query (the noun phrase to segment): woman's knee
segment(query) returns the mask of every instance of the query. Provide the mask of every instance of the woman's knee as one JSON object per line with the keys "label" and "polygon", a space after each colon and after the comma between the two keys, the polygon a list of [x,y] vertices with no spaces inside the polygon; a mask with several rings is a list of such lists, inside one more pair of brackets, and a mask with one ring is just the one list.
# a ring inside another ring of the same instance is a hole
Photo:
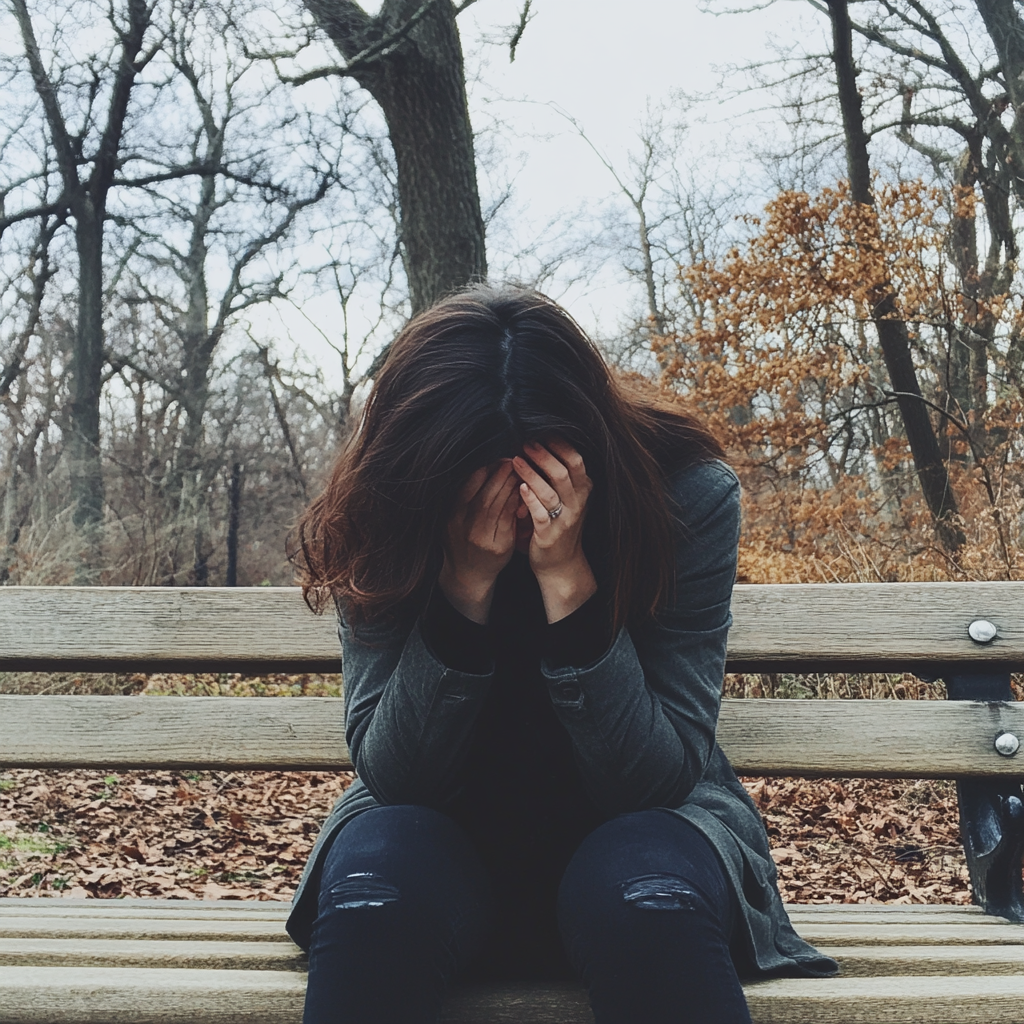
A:
{"label": "woman's knee", "polygon": [[484,873],[467,836],[452,820],[434,810],[417,806],[388,806],[367,811],[343,826],[326,857],[319,890],[319,912],[313,927],[306,1001],[306,1024],[338,1021],[341,1006],[347,1019],[356,1022],[421,1022],[436,1019],[447,986],[467,964],[486,930],[490,896]]}
{"label": "woman's knee", "polygon": [[479,899],[487,884],[484,871],[468,837],[452,819],[433,809],[416,805],[395,805],[373,808],[363,813],[344,826],[326,856],[320,882],[320,911],[380,907],[401,901],[442,905]]}
{"label": "woman's knee", "polygon": [[[646,922],[660,930],[669,923],[661,915],[677,912],[676,926],[688,927],[688,922],[702,921],[702,927],[718,924],[726,935],[731,928],[732,907],[728,884],[717,856],[703,836],[683,819],[663,810],[653,809],[621,815],[602,825],[583,841],[567,868],[559,890],[559,917],[564,932],[579,934],[596,931],[605,936],[620,935],[624,941]],[[658,921],[646,920],[651,913],[658,915]]]}
{"label": "woman's knee", "polygon": [[582,843],[564,874],[559,895],[559,919],[564,943],[574,966],[587,985],[596,1021],[605,1024],[642,1020],[656,1024],[683,1019],[718,1024],[750,1022],[729,947],[735,900],[714,849],[691,825],[671,812],[652,810],[619,816],[598,828]]}

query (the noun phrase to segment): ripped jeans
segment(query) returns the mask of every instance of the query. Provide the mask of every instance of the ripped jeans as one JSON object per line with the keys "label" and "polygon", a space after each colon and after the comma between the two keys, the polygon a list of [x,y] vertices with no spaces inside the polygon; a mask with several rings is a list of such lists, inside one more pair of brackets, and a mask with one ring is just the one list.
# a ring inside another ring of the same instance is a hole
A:
{"label": "ripped jeans", "polygon": [[[320,885],[318,916],[313,929],[304,1024],[435,1024],[451,982],[473,974],[485,948],[502,934],[501,899],[496,900],[491,878],[467,834],[452,819],[420,806],[387,806],[366,811],[346,825],[328,853]],[[599,826],[578,846],[562,876],[551,916],[576,975],[585,983],[597,1024],[749,1024],[750,1018],[729,948],[738,909],[714,848],[687,822],[673,813],[655,809],[621,815]]]}

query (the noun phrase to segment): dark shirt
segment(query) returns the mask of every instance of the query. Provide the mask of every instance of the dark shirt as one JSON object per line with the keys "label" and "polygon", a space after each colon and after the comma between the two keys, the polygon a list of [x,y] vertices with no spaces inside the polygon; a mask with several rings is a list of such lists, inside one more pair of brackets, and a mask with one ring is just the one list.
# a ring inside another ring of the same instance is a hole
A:
{"label": "dark shirt", "polygon": [[533,973],[558,973],[552,966],[562,958],[552,914],[560,876],[582,840],[608,817],[588,796],[574,756],[570,736],[554,712],[548,686],[540,671],[542,658],[550,667],[585,666],[599,660],[612,643],[610,619],[602,595],[594,595],[582,607],[552,625],[547,623],[539,587],[525,556],[517,552],[499,577],[487,626],[476,623],[457,612],[436,587],[423,620],[424,639],[436,657],[451,668],[482,675],[496,670],[488,696],[475,723],[456,798],[445,810],[468,832],[494,882],[503,938],[492,960],[507,967],[510,956],[518,961],[517,969]]}

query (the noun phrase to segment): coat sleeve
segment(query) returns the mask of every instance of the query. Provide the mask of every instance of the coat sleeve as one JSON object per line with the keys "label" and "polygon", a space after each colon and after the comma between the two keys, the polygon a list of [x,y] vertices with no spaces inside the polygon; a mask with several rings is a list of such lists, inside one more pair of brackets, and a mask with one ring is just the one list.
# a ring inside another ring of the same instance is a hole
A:
{"label": "coat sleeve", "polygon": [[361,626],[354,630],[342,614],[340,621],[347,740],[357,775],[379,804],[411,803],[441,808],[457,792],[457,772],[466,754],[474,722],[486,698],[493,676],[493,665],[483,675],[456,670],[440,662],[424,641],[422,618],[411,624]]}
{"label": "coat sleeve", "polygon": [[693,466],[669,478],[669,493],[675,504],[676,538],[674,593],[655,619],[620,630],[607,653],[586,668],[542,666],[555,711],[572,738],[576,759],[591,797],[610,814],[661,806],[680,807],[702,777],[713,752],[724,672],[731,592],[735,576],[740,516],[738,479],[726,465],[718,461]]}

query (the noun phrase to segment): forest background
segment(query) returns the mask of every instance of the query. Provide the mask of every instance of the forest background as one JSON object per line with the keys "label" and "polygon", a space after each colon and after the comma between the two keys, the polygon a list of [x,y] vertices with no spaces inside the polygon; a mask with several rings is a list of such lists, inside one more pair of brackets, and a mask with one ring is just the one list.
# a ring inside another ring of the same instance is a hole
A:
{"label": "forest background", "polygon": [[[1018,264],[1024,184],[1024,10],[1013,0],[809,0],[731,12],[714,0],[693,14],[716,14],[725,35],[752,19],[773,24],[757,62],[722,67],[696,95],[676,92],[649,100],[628,151],[609,156],[572,110],[542,103],[532,143],[577,141],[576,161],[607,177],[606,199],[538,216],[519,180],[530,180],[510,118],[486,87],[489,66],[522,56],[545,29],[543,0],[511,8],[494,0],[388,0],[373,8],[346,0],[109,0],[5,0],[0,13],[0,575],[3,585],[260,585],[292,582],[285,537],[347,436],[397,325],[447,291],[484,276],[536,286],[576,308],[619,372],[648,376],[664,397],[700,413],[725,441],[746,493],[739,580],[754,583],[1018,578],[1024,569],[1024,291]],[[800,842],[843,815],[924,870],[953,849],[948,791],[901,788],[869,829],[853,788],[824,800]],[[336,680],[23,679],[0,680],[7,690],[335,693]],[[729,680],[732,695],[936,697],[942,688],[905,677],[749,677]],[[19,836],[33,814],[49,830],[78,806],[110,807],[119,782],[54,782],[1,778]],[[44,854],[86,857],[80,869],[24,870],[30,850],[0,869],[10,891],[82,889],[89,859],[81,842]],[[161,869],[163,853],[126,839],[122,823],[108,833],[124,862]],[[904,800],[930,813],[942,835],[906,845]],[[902,870],[893,885],[860,879],[869,897],[907,897],[924,884]],[[965,896],[961,866],[942,860],[948,892]],[[169,806],[191,806],[190,788],[168,775]],[[783,826],[780,866],[806,859]],[[122,883],[99,873],[87,891],[111,895]],[[781,791],[756,782],[765,812]],[[473,16],[472,49],[465,51],[459,28]],[[283,885],[290,862],[272,857]]]}

